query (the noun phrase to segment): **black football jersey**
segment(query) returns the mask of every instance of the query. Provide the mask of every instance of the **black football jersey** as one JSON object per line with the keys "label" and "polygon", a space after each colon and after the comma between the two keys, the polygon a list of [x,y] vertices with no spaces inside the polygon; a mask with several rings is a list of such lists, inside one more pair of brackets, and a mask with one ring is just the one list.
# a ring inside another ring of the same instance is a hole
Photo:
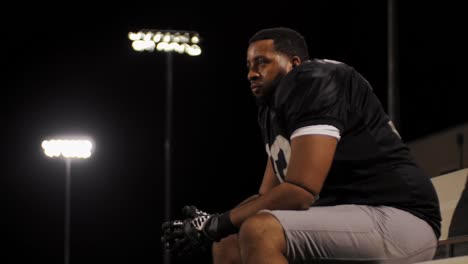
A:
{"label": "black football jersey", "polygon": [[309,62],[304,63],[290,71],[279,83],[270,97],[261,99],[258,104],[258,119],[267,152],[278,178],[282,182],[286,176],[289,162],[291,137],[298,129],[323,126],[335,128],[339,133],[337,147],[332,165],[318,199],[313,206],[327,206],[341,204],[387,205],[405,210],[427,221],[433,228],[437,236],[440,237],[440,223],[441,219],[438,198],[430,179],[413,160],[407,147],[402,140],[372,89],[368,81],[352,67],[340,62],[316,59]]}

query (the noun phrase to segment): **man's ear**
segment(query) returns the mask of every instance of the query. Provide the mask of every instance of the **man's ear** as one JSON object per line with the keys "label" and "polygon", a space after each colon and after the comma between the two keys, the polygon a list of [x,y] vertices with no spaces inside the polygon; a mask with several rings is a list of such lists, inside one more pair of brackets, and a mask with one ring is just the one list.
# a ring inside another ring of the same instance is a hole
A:
{"label": "man's ear", "polygon": [[294,68],[302,63],[301,59],[297,56],[293,56],[291,60],[292,68]]}

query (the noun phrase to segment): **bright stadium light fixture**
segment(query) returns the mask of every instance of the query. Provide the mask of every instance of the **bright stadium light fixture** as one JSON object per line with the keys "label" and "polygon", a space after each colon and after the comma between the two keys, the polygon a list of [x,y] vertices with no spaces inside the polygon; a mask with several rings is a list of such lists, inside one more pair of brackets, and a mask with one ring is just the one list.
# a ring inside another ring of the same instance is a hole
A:
{"label": "bright stadium light fixture", "polygon": [[42,143],[42,147],[46,156],[53,157],[59,157],[61,156],[65,158],[77,158],[81,159],[90,158],[92,149],[92,144],[90,140],[80,140],[58,139],[54,139],[52,140],[44,140]]}
{"label": "bright stadium light fixture", "polygon": [[[185,53],[191,56],[199,56],[202,52],[200,45],[199,47],[200,37],[197,32],[189,31],[165,30],[141,30],[137,32],[129,32],[128,37],[132,42],[132,48],[136,51],[142,52],[145,51],[153,52],[156,46],[157,51]],[[157,48],[161,46],[165,48]]]}
{"label": "bright stadium light fixture", "polygon": [[46,156],[53,158],[64,158],[66,167],[65,196],[65,204],[64,245],[64,263],[69,264],[70,260],[70,203],[71,181],[71,163],[72,159],[86,159],[90,157],[94,147],[92,141],[88,139],[72,139],[60,138],[56,139],[44,140],[41,145]]}
{"label": "bright stadium light fixture", "polygon": [[[164,219],[167,221],[171,219],[172,197],[171,170],[172,164],[171,160],[172,136],[172,110],[173,80],[173,53],[185,54],[192,56],[199,56],[202,52],[200,45],[201,40],[200,36],[197,32],[189,31],[165,30],[146,29],[135,32],[128,32],[128,38],[132,43],[131,45],[134,50],[140,52],[151,52],[156,51],[166,53],[166,115],[165,119],[164,162],[165,166],[164,179]],[[164,255],[164,263],[167,264],[171,263],[170,256],[167,252]]]}

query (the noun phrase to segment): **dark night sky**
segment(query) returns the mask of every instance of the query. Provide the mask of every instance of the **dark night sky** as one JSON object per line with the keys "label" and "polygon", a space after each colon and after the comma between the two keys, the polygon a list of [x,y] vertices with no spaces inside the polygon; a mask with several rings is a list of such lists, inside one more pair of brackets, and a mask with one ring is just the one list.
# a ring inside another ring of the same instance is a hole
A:
{"label": "dark night sky", "polygon": [[[205,6],[191,7],[165,5],[139,6],[118,5],[110,7],[78,6],[16,6],[7,11],[12,18],[1,18],[4,26],[3,63],[4,69],[2,115],[4,122],[2,132],[5,151],[0,182],[3,204],[2,235],[5,245],[0,251],[1,263],[63,263],[64,161],[45,158],[40,145],[44,138],[59,134],[79,134],[91,136],[96,143],[96,150],[90,160],[72,163],[71,263],[160,263],[159,230],[163,215],[163,180],[164,170],[163,151],[165,104],[165,55],[158,53],[137,53],[132,50],[126,33],[144,28],[193,30],[201,33],[203,53],[199,58],[174,54],[174,91],[173,161],[174,203],[173,214],[177,215],[184,204],[195,204],[206,211],[219,212],[230,209],[244,198],[257,191],[266,158],[256,122],[256,107],[246,80],[245,55],[248,37],[263,27],[286,26],[297,29],[305,35],[313,56],[344,61],[352,65],[370,81],[382,103],[386,107],[387,48],[386,7],[385,1],[348,2],[329,1],[304,8],[273,6],[267,10],[263,5],[209,6],[214,11],[206,11]],[[401,3],[399,13],[399,30],[401,117],[400,127],[403,138],[409,141],[467,121],[465,85],[462,81],[462,71],[466,73],[464,44],[461,39],[466,30],[460,7],[443,3],[420,5]],[[200,259],[208,260],[208,255],[201,254]]]}

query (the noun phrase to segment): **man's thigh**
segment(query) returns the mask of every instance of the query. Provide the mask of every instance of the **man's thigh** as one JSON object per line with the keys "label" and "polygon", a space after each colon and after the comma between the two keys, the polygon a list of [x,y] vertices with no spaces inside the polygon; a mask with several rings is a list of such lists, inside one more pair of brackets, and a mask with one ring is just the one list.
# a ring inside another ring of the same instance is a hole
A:
{"label": "man's thigh", "polygon": [[305,211],[299,211],[277,210],[273,211],[263,210],[274,215],[282,225],[285,232],[287,247],[287,257],[291,263],[312,263],[334,263],[412,263],[418,261],[430,260],[434,256],[437,240],[431,227],[423,220],[407,212],[395,208],[383,206],[375,207],[359,205],[339,205],[326,207],[313,207]]}

